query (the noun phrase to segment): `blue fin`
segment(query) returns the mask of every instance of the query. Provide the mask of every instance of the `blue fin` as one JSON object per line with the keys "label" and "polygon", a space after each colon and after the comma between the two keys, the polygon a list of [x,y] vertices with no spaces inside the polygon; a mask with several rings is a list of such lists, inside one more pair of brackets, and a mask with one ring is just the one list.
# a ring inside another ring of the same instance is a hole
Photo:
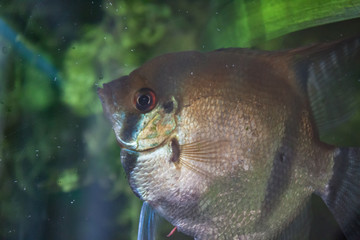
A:
{"label": "blue fin", "polygon": [[326,192],[321,196],[339,224],[344,234],[348,240],[356,240],[360,239],[360,148],[339,148],[334,160],[335,162],[333,168],[333,175],[328,185]]}
{"label": "blue fin", "polygon": [[156,240],[157,238],[157,233],[160,217],[151,207],[147,202],[144,202],[141,210],[139,222],[138,235],[138,240]]}

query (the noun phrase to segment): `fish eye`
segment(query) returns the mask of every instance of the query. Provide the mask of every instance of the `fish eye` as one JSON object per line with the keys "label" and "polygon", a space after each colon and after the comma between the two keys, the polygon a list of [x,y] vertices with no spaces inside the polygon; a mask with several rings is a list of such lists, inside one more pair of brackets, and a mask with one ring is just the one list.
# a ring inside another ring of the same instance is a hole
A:
{"label": "fish eye", "polygon": [[141,88],[135,95],[134,100],[134,104],[137,110],[144,112],[152,110],[155,107],[156,103],[156,96],[154,91],[150,89],[146,88]]}

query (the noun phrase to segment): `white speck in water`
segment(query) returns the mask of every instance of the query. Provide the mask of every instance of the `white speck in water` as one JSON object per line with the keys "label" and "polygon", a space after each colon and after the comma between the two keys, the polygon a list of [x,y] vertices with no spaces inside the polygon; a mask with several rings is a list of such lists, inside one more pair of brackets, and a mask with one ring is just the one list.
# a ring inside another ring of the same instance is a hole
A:
{"label": "white speck in water", "polygon": [[134,49],[129,50],[132,52],[133,52],[136,50]]}
{"label": "white speck in water", "polygon": [[14,183],[17,183],[19,181],[15,180],[14,179]]}
{"label": "white speck in water", "polygon": [[124,30],[127,30],[129,28],[126,26],[125,25]]}
{"label": "white speck in water", "polygon": [[193,75],[195,73],[191,72],[190,71],[190,75]]}
{"label": "white speck in water", "polygon": [[28,215],[27,218],[31,218],[31,215]]}
{"label": "white speck in water", "polygon": [[58,81],[57,80],[57,77],[54,77],[54,82]]}
{"label": "white speck in water", "polygon": [[25,187],[22,189],[25,191],[28,189]]}
{"label": "white speck in water", "polygon": [[58,145],[57,148],[60,149],[62,147]]}
{"label": "white speck in water", "polygon": [[69,203],[74,204],[75,200],[74,199]]}
{"label": "white speck in water", "polygon": [[205,47],[205,45],[202,45],[203,50]]}
{"label": "white speck in water", "polygon": [[105,41],[107,39],[105,35],[104,38]]}
{"label": "white speck in water", "polygon": [[222,30],[219,28],[217,28],[217,31],[220,32]]}

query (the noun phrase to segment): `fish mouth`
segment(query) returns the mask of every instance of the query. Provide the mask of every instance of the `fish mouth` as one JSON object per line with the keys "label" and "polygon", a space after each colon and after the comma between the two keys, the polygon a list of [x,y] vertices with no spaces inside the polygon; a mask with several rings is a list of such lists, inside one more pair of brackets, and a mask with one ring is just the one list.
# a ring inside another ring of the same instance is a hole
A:
{"label": "fish mouth", "polygon": [[138,146],[138,145],[137,141],[127,142],[118,137],[118,134],[116,134],[116,136],[117,142],[120,147],[120,148],[129,150],[137,152],[139,152],[142,150],[137,150]]}
{"label": "fish mouth", "polygon": [[152,152],[159,148],[163,147],[164,146],[173,139],[175,139],[175,137],[174,136],[170,136],[166,138],[156,146],[143,149],[138,149],[138,145],[137,141],[134,141],[129,143],[125,142],[120,139],[117,139],[118,144],[120,147],[122,149],[130,151],[139,153],[143,153]]}

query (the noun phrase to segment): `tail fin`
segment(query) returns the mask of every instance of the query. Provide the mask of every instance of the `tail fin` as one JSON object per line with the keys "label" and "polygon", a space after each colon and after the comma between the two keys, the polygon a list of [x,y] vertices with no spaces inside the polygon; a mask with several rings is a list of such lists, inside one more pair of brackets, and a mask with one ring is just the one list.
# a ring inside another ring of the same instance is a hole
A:
{"label": "tail fin", "polygon": [[339,148],[334,160],[335,160],[333,168],[333,175],[328,185],[327,192],[322,197],[328,207],[339,224],[347,239],[352,240],[360,239],[360,148]]}

